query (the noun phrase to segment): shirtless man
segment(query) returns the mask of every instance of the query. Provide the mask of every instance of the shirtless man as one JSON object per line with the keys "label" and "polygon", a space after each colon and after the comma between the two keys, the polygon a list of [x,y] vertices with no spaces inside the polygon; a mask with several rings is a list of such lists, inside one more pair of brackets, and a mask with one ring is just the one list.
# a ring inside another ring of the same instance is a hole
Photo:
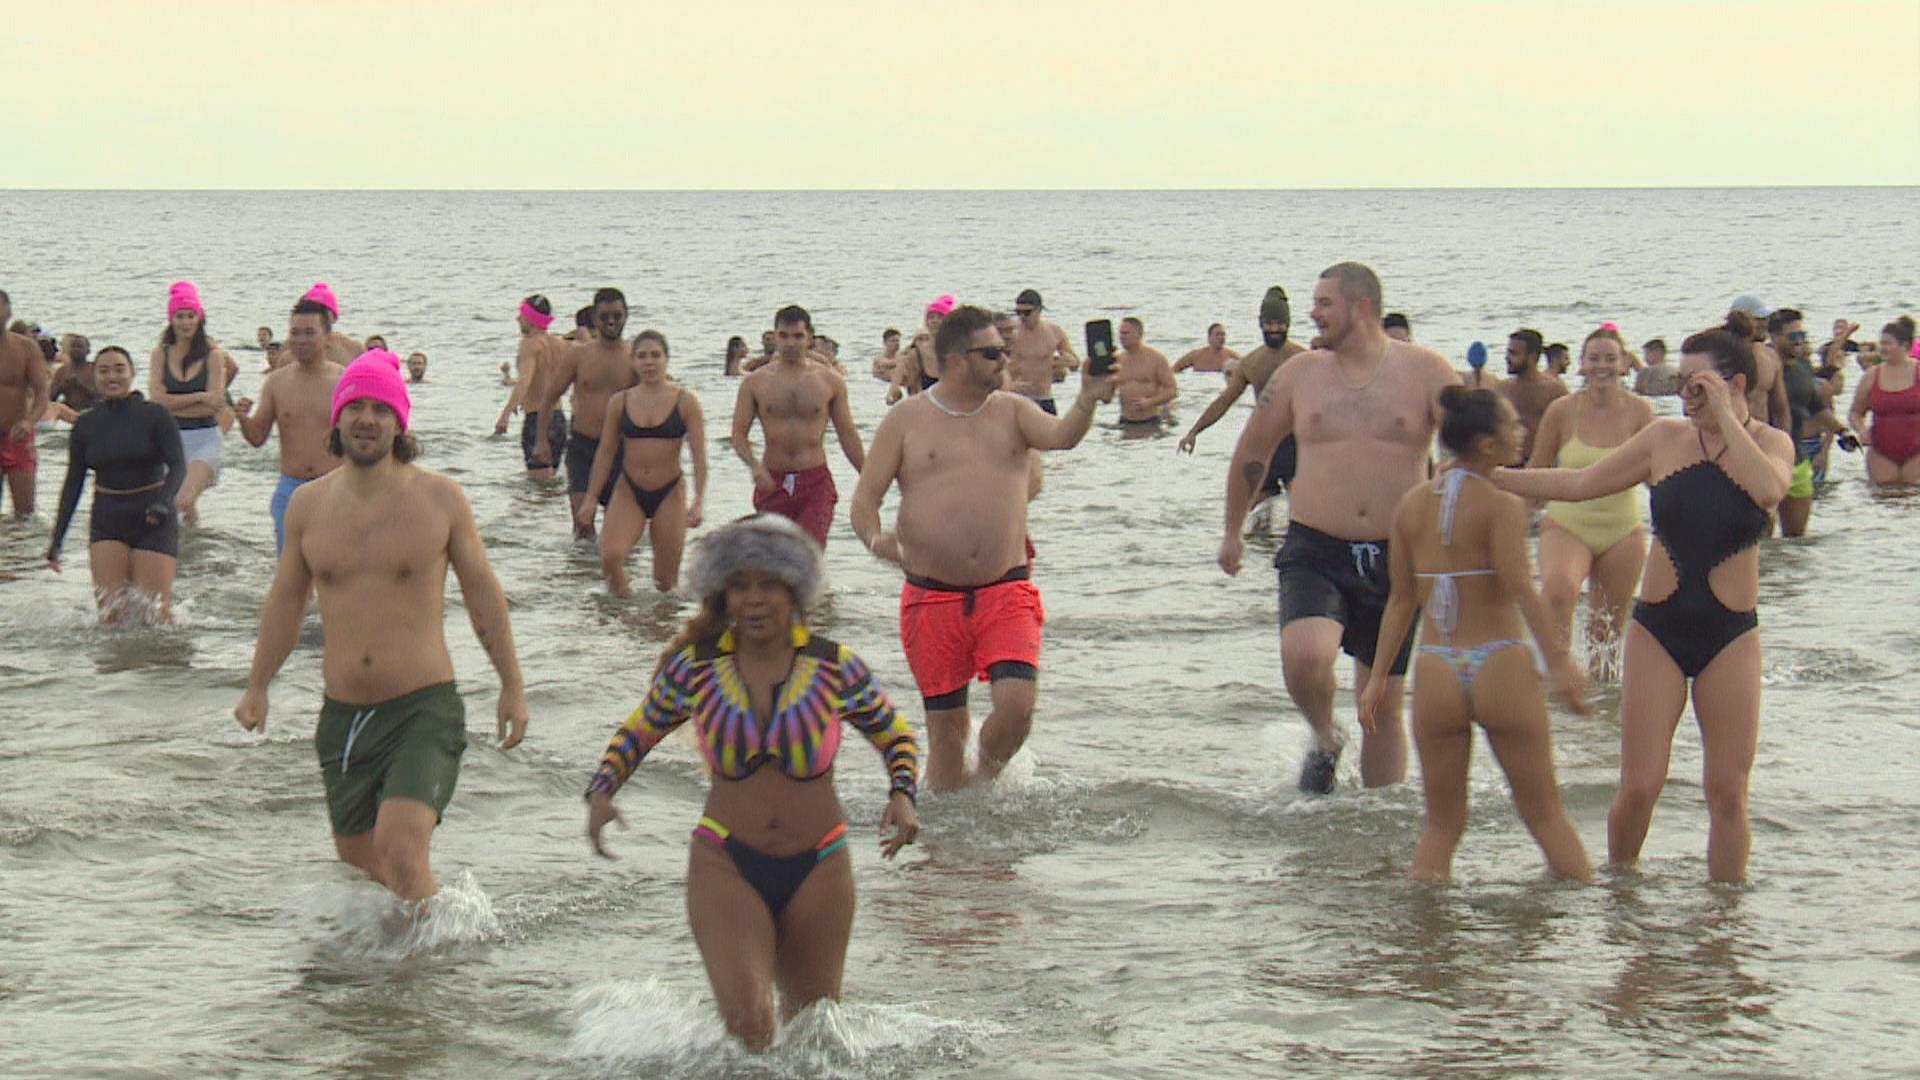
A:
{"label": "shirtless man", "polygon": [[871,369],[874,378],[891,383],[894,370],[897,366],[900,349],[901,333],[897,328],[888,327],[882,334],[883,352],[873,360]]}
{"label": "shirtless man", "polygon": [[[621,338],[629,310],[621,290],[603,287],[594,293],[594,339],[562,351],[544,377],[533,453],[535,463],[551,466],[551,418],[564,392],[573,387],[573,429],[566,441],[565,463],[575,539],[595,539],[596,531],[591,514],[582,523],[580,511],[589,498],[587,487],[611,395],[634,386],[639,381],[629,345]],[[592,496],[603,509],[610,502],[617,478],[610,475],[606,487]]]}
{"label": "shirtless man", "polygon": [[937,382],[939,369],[934,346],[934,336],[946,315],[954,309],[956,302],[952,295],[942,295],[927,305],[923,318],[923,329],[916,333],[909,346],[901,353],[885,399],[888,406],[897,403],[902,396],[920,393]]}
{"label": "shirtless man", "polygon": [[1220,567],[1237,575],[1244,551],[1241,526],[1276,445],[1288,433],[1298,433],[1299,470],[1289,493],[1291,523],[1277,557],[1283,676],[1290,696],[1312,727],[1316,745],[1302,765],[1301,790],[1330,793],[1343,740],[1333,722],[1336,652],[1354,657],[1356,702],[1377,661],[1392,665],[1374,729],[1363,736],[1360,776],[1368,787],[1397,783],[1405,775],[1406,739],[1401,723],[1401,687],[1412,649],[1412,634],[1397,657],[1376,657],[1378,631],[1389,594],[1387,536],[1401,495],[1426,477],[1429,452],[1439,419],[1438,392],[1460,378],[1443,358],[1427,348],[1388,340],[1381,326],[1381,285],[1371,269],[1351,261],[1328,268],[1316,283],[1312,317],[1326,345],[1288,362],[1269,380],[1236,448],[1228,480]]}
{"label": "shirtless man", "polygon": [[469,504],[455,481],[412,465],[418,447],[408,430],[411,405],[394,356],[380,351],[360,357],[340,376],[331,405],[329,449],[349,463],[296,493],[287,516],[287,544],[263,607],[247,689],[234,712],[244,729],[265,732],[269,685],[296,643],[310,587],[316,589],[324,636],[323,673],[325,696],[315,734],[337,855],[406,901],[420,901],[439,891],[430,863],[431,835],[454,791],[466,738],[464,713],[445,639],[443,607],[446,570],[452,567],[477,636],[501,679],[496,731],[503,751],[520,743],[527,724],[527,708],[503,591],[487,560]]}
{"label": "shirtless man", "polygon": [[[45,355],[36,340],[6,329],[0,329],[0,473],[5,476],[15,517],[30,518],[34,509],[37,462],[34,426],[49,405],[49,375]],[[0,327],[8,327],[12,316],[9,296],[0,290]]]}
{"label": "shirtless man", "polygon": [[43,415],[47,418],[72,423],[99,398],[91,356],[91,342],[83,335],[69,334],[65,338],[66,347],[59,364],[50,374],[50,405]]}
{"label": "shirtless man", "polygon": [[279,479],[269,504],[278,555],[284,550],[287,508],[295,490],[337,468],[340,459],[327,448],[332,429],[331,408],[334,392],[344,369],[326,356],[329,312],[318,300],[302,299],[293,308],[287,340],[294,362],[268,374],[262,382],[259,402],[243,396],[235,405],[243,438],[254,447],[263,446],[277,422],[280,430]]}
{"label": "shirtless man", "polygon": [[[1258,398],[1274,371],[1291,358],[1306,352],[1305,348],[1289,339],[1291,315],[1289,298],[1282,287],[1272,285],[1263,297],[1259,318],[1262,344],[1244,356],[1228,373],[1226,387],[1207,407],[1178,445],[1179,452],[1191,454],[1197,444],[1197,436],[1220,420],[1249,386]],[[1295,437],[1290,434],[1278,443],[1256,498],[1260,502],[1250,527],[1263,532],[1270,527],[1273,497],[1281,493],[1292,480],[1297,466],[1297,447]]]}
{"label": "shirtless man", "polygon": [[1567,395],[1568,390],[1559,377],[1542,371],[1540,367],[1544,348],[1543,338],[1536,330],[1520,329],[1509,337],[1506,354],[1506,365],[1510,377],[1494,387],[1513,407],[1524,429],[1524,444],[1521,461],[1529,460],[1533,442],[1547,408],[1554,400]]}
{"label": "shirtless man", "polygon": [[303,295],[302,300],[313,301],[326,309],[329,317],[325,349],[328,360],[343,367],[349,364],[366,350],[363,343],[332,328],[339,318],[339,303],[333,291],[325,282],[317,282]]}
{"label": "shirtless man", "polygon": [[[865,452],[851,414],[844,378],[812,357],[812,322],[806,309],[789,305],[775,314],[776,354],[774,362],[744,377],[738,393],[730,440],[735,453],[750,469],[754,484],[752,504],[755,511],[777,513],[796,522],[824,548],[837,503],[837,490],[826,462],[825,429],[830,420],[846,458],[857,471],[864,470]],[[752,425],[757,419],[767,446],[764,457],[756,457],[750,439]]]}
{"label": "shirtless man", "polygon": [[556,409],[548,426],[548,455],[544,461],[535,461],[534,447],[542,418],[537,405],[542,399],[545,375],[561,352],[568,347],[565,340],[548,332],[554,318],[550,301],[542,295],[534,294],[522,300],[516,316],[519,339],[516,361],[517,378],[494,428],[495,436],[504,435],[509,429],[510,418],[515,412],[526,410],[521,431],[523,462],[529,479],[544,481],[552,478],[552,462],[560,457],[567,443],[569,433],[565,412]]}
{"label": "shirtless man", "polygon": [[1750,414],[1793,437],[1791,414],[1785,384],[1782,377],[1783,367],[1781,359],[1769,343],[1766,326],[1771,312],[1757,296],[1744,294],[1735,299],[1730,307],[1726,328],[1731,331],[1743,324],[1750,338],[1756,367],[1756,379],[1748,391]]}
{"label": "shirtless man", "polygon": [[1080,362],[1064,329],[1057,324],[1042,318],[1044,308],[1040,293],[1030,288],[1022,291],[1016,298],[1014,312],[1016,319],[1013,336],[1004,340],[1012,351],[1007,365],[1008,389],[1034,400],[1049,416],[1057,413],[1053,398],[1053,386],[1065,370],[1078,369]]}
{"label": "shirtless man", "polygon": [[1175,375],[1188,369],[1204,372],[1220,372],[1230,370],[1240,359],[1239,354],[1226,346],[1226,330],[1222,323],[1214,323],[1208,327],[1206,345],[1189,351],[1172,365]]}
{"label": "shirtless man", "polygon": [[[1080,394],[1062,416],[1050,417],[1022,395],[998,392],[1008,353],[986,310],[966,305],[948,315],[934,341],[944,375],[939,385],[894,409],[880,424],[853,500],[852,525],[861,542],[878,557],[900,565],[907,574],[901,601],[902,645],[924,701],[930,745],[926,779],[929,791],[949,791],[997,775],[1028,737],[1035,706],[1043,608],[1025,554],[1027,462],[1031,451],[1071,449],[1090,429],[1098,399],[1112,395],[1110,379],[1083,373]],[[978,770],[969,775],[965,757],[971,731],[967,687],[976,677],[990,681],[992,709],[981,729]],[[897,480],[901,497],[894,531],[881,531],[880,503]]]}
{"label": "shirtless man", "polygon": [[1144,328],[1141,319],[1129,316],[1120,321],[1120,349],[1115,356],[1114,381],[1121,405],[1121,427],[1123,432],[1138,435],[1157,433],[1164,430],[1169,404],[1178,397],[1178,387],[1170,364],[1165,354],[1144,342]]}

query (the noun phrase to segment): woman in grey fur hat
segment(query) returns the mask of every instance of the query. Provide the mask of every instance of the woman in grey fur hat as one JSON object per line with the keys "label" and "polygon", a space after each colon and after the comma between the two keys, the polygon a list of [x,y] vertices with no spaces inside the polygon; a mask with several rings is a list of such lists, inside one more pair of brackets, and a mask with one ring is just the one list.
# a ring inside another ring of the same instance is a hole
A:
{"label": "woman in grey fur hat", "polygon": [[595,852],[611,859],[600,836],[609,820],[626,824],[611,800],[648,752],[689,719],[714,781],[691,845],[687,883],[689,918],[723,1019],[731,1033],[756,1050],[767,1048],[775,1034],[774,987],[779,987],[783,1020],[817,1000],[838,997],[855,904],[851,860],[845,855],[847,824],[830,778],[843,720],[858,729],[882,755],[891,783],[880,825],[882,855],[890,859],[916,836],[917,743],[912,732],[853,650],[811,632],[804,614],[824,593],[823,553],[798,525],[779,515],[760,514],[731,523],[698,541],[686,580],[702,606],[664,651],[646,699],[617,731],[589,787],[588,833]]}

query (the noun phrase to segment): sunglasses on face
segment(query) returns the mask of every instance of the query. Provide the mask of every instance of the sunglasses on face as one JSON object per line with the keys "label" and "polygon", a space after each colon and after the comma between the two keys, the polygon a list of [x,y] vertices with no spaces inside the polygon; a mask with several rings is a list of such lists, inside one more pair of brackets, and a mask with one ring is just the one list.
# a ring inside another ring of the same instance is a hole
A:
{"label": "sunglasses on face", "polygon": [[1786,339],[1791,342],[1800,342],[1808,339],[1808,333],[1804,331],[1794,331],[1786,334]]}
{"label": "sunglasses on face", "polygon": [[1016,314],[1023,317],[1033,314],[1036,309],[1024,307],[1015,307]]}
{"label": "sunglasses on face", "polygon": [[964,350],[968,354],[977,354],[990,361],[999,361],[1011,351],[1001,346],[984,346],[971,348]]}

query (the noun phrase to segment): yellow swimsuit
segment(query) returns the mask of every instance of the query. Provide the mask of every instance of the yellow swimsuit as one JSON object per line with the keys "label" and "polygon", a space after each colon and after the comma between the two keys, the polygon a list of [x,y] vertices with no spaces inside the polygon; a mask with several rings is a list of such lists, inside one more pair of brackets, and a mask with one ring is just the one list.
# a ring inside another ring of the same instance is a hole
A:
{"label": "yellow swimsuit", "polygon": [[[1545,513],[1548,518],[1583,542],[1596,558],[1630,535],[1641,523],[1639,486],[1621,492],[1584,502],[1548,501]],[[1612,452],[1613,447],[1597,447],[1584,443],[1575,433],[1571,433],[1558,452],[1556,463],[1561,468],[1578,469],[1590,466]]]}

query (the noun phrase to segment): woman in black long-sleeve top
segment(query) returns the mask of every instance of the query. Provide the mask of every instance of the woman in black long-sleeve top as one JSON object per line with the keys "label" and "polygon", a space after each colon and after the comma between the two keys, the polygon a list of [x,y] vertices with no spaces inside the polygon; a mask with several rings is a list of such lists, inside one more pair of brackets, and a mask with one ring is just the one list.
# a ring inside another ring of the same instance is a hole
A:
{"label": "woman in black long-sleeve top", "polygon": [[175,500],[187,473],[179,431],[170,412],[133,391],[134,365],[126,350],[112,346],[102,350],[93,365],[99,402],[76,420],[71,434],[69,463],[48,555],[48,565],[58,573],[62,543],[78,505],[88,469],[97,476],[91,511],[89,557],[97,601],[104,621],[117,622],[149,615],[156,621],[170,621],[171,590],[177,564],[179,528]]}

